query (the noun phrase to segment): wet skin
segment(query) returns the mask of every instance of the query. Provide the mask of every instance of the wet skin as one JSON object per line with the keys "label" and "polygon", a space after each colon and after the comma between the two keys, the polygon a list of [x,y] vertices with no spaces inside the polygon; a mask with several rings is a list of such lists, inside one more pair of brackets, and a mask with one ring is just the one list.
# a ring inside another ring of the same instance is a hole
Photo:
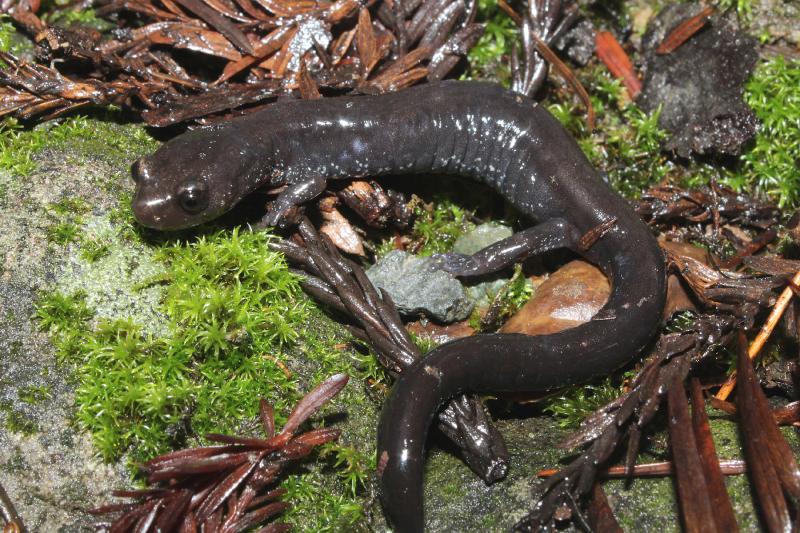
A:
{"label": "wet skin", "polygon": [[[425,436],[438,407],[446,400],[462,392],[492,393],[549,390],[604,375],[629,362],[651,339],[657,329],[665,299],[665,262],[651,232],[625,202],[603,182],[571,137],[546,110],[527,99],[491,84],[471,82],[440,82],[385,95],[279,102],[264,110],[209,129],[185,133],[134,164],[133,173],[138,186],[133,204],[136,217],[144,226],[165,230],[181,229],[213,219],[234,207],[245,196],[261,186],[288,185],[264,221],[279,225],[286,210],[321,193],[327,179],[410,174],[456,174],[487,183],[536,224],[470,257],[449,255],[443,259],[444,267],[460,277],[493,272],[531,255],[559,248],[569,248],[604,270],[613,287],[606,305],[586,324],[553,335],[482,334],[441,345],[400,376],[383,410],[378,435],[378,473],[385,512],[397,532],[418,532],[424,529],[422,490]],[[587,250],[579,245],[580,237],[603,225],[610,229]]]}

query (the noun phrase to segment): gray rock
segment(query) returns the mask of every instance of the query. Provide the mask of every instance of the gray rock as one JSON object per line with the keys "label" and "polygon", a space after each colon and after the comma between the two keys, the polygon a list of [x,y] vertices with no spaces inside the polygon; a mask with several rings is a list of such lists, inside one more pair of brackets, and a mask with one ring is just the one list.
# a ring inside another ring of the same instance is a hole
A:
{"label": "gray rock", "polygon": [[453,252],[470,255],[496,242],[511,236],[513,234],[513,230],[507,226],[494,222],[489,222],[480,225],[471,231],[459,237],[455,242],[453,246]]}
{"label": "gray rock", "polygon": [[[470,255],[496,242],[511,236],[514,232],[510,227],[494,222],[489,222],[479,226],[458,238],[453,247],[454,252]],[[509,279],[506,275],[494,279],[467,286],[466,290],[469,297],[478,307],[488,306],[493,298]]]}
{"label": "gray rock", "polygon": [[[0,234],[0,478],[29,531],[92,531],[95,518],[84,511],[103,502],[110,491],[124,487],[128,476],[123,463],[105,464],[97,454],[89,435],[80,431],[73,420],[74,384],[69,367],[56,361],[53,348],[32,319],[35,299],[52,286],[75,250],[73,245],[62,248],[47,241],[47,229],[53,222],[48,216],[48,205],[64,198],[82,198],[96,209],[109,209],[114,200],[103,185],[131,162],[127,161],[114,165],[102,157],[93,158],[67,152],[49,150],[35,155],[39,168],[24,179],[4,171],[0,172],[0,188],[6,193],[0,200],[0,223],[4,229]],[[39,399],[26,399],[32,390]]]}
{"label": "gray rock", "polygon": [[466,319],[474,307],[462,285],[450,275],[436,268],[434,261],[428,257],[417,257],[402,251],[392,251],[366,272],[372,283],[388,292],[402,314],[409,316],[415,316],[421,313],[439,322],[450,323]]}
{"label": "gray rock", "polygon": [[752,19],[746,21],[745,27],[751,35],[769,35],[771,41],[783,41],[788,45],[796,44],[800,42],[800,3],[795,1],[779,0],[757,0],[750,3],[752,10]]}
{"label": "gray rock", "polygon": [[702,154],[715,153],[734,155],[740,154],[744,145],[756,134],[758,120],[742,98],[744,84],[752,72],[758,58],[757,40],[738,30],[736,24],[720,16],[712,16],[705,28],[670,54],[659,55],[655,50],[673,28],[697,13],[701,8],[699,4],[681,4],[667,7],[650,23],[642,41],[646,69],[642,91],[636,103],[650,113],[661,107],[658,126],[673,134],[664,147],[686,158],[692,153]]}

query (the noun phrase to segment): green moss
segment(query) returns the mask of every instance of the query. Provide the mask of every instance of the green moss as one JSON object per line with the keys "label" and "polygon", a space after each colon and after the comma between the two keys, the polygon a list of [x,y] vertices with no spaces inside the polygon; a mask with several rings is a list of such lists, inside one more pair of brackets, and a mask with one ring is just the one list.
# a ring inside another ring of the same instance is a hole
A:
{"label": "green moss", "polygon": [[[282,413],[297,396],[296,386],[286,377],[277,362],[283,347],[297,338],[299,327],[308,317],[305,300],[300,297],[297,280],[287,272],[281,257],[266,250],[267,236],[234,232],[231,236],[217,234],[189,245],[174,244],[160,250],[160,259],[166,263],[170,280],[162,310],[169,318],[171,335],[160,339],[144,333],[139,325],[129,321],[100,321],[96,328],[89,327],[88,312],[80,296],[48,295],[41,300],[37,310],[42,326],[54,335],[60,359],[78,365],[79,385],[77,392],[78,421],[91,432],[102,455],[110,460],[129,449],[138,460],[169,449],[176,427],[188,422],[197,433],[233,431],[244,418],[255,416],[256,400],[267,388],[272,394],[269,398]],[[77,330],[79,341],[72,337]]]}
{"label": "green moss", "polygon": [[20,433],[24,435],[30,435],[38,432],[39,428],[37,422],[19,410],[15,409],[11,401],[7,400],[0,400],[0,413],[5,414],[5,429],[14,433]]}
{"label": "green moss", "polygon": [[577,428],[584,419],[598,409],[619,397],[623,392],[621,386],[625,379],[633,376],[634,372],[629,372],[621,376],[610,376],[594,384],[582,385],[568,388],[553,396],[547,398],[544,402],[544,411],[551,413],[556,419],[562,428]]}
{"label": "green moss", "polygon": [[[442,195],[435,195],[432,206],[419,203],[414,207],[414,223],[409,236],[416,246],[415,253],[422,256],[427,256],[437,253],[443,253],[449,251],[460,236],[476,226],[469,220],[474,216],[472,212],[462,207],[459,202]],[[378,247],[378,255],[383,256],[394,248],[394,243],[392,239],[387,239]]]}
{"label": "green moss", "polygon": [[753,148],[742,156],[744,182],[753,185],[777,199],[781,207],[793,208],[800,205],[800,174],[797,169],[800,158],[800,145],[797,141],[797,132],[800,121],[800,61],[786,61],[783,56],[777,56],[771,60],[761,63],[746,87],[745,98],[762,123]]}
{"label": "green moss", "polygon": [[68,138],[82,136],[88,137],[93,133],[84,117],[72,117],[59,124],[53,123],[47,123],[32,129],[24,129],[18,121],[10,117],[0,123],[0,170],[6,170],[21,176],[29,175],[36,167],[33,161],[33,155],[46,147],[62,143]]}
{"label": "green moss", "polygon": [[67,9],[55,10],[47,12],[43,18],[48,24],[66,27],[77,26],[78,28],[83,27],[87,27],[101,31],[105,31],[114,27],[114,24],[106,20],[97,17],[93,8],[88,9]]}
{"label": "green moss", "polygon": [[60,222],[55,222],[47,228],[47,237],[49,242],[56,244],[65,245],[77,241],[81,233],[80,228],[74,221],[62,221]]}
{"label": "green moss", "polygon": [[579,144],[594,165],[608,176],[610,184],[625,197],[638,197],[644,189],[662,180],[676,168],[661,151],[661,145],[668,135],[657,126],[659,112],[649,116],[624,96],[622,83],[613,77],[603,68],[598,67],[589,71],[583,82],[587,87],[596,115],[596,126],[592,132],[588,131],[585,118],[585,109],[571,101],[548,104],[548,108],[576,138]]}
{"label": "green moss", "polygon": [[375,454],[365,454],[354,447],[342,445],[336,442],[325,444],[320,454],[323,457],[328,457],[332,458],[334,467],[337,471],[337,474],[344,484],[349,488],[350,494],[354,497],[364,488],[367,486],[369,479],[376,466],[376,458]]}
{"label": "green moss", "polygon": [[[139,286],[141,291],[156,283],[164,295],[157,312],[167,324],[162,335],[131,319],[116,320],[100,316],[86,303],[97,299],[89,293],[42,293],[35,311],[41,328],[49,332],[60,362],[74,367],[77,426],[89,432],[100,454],[110,461],[124,456],[132,464],[168,450],[197,443],[206,432],[257,434],[258,398],[265,397],[274,407],[279,428],[293,405],[314,384],[338,371],[379,382],[386,379],[371,356],[342,351],[342,330],[325,321],[300,290],[297,278],[289,272],[281,255],[268,250],[269,234],[231,231],[206,235],[188,243],[173,241],[155,246],[155,255],[165,270]],[[374,468],[374,431],[377,406],[351,385],[325,411],[348,414],[342,442],[327,446],[322,454],[329,467],[287,478],[286,482],[302,498],[293,500],[293,521],[305,531],[336,531],[362,517],[363,487]],[[101,269],[110,257],[83,269]],[[120,242],[108,240],[112,256]],[[86,291],[107,291],[90,285]]]}
{"label": "green moss", "polygon": [[0,17],[0,51],[7,52],[11,51],[12,39],[16,31],[13,25],[10,21],[10,17],[3,13]]}
{"label": "green moss", "polygon": [[331,477],[322,475],[316,471],[288,477],[281,486],[288,491],[283,499],[293,504],[281,517],[281,520],[293,525],[296,530],[323,533],[334,533],[344,531],[358,531],[367,529],[359,526],[364,518],[364,511],[358,500],[347,494],[331,490]]}
{"label": "green moss", "polygon": [[[487,324],[495,329],[498,324],[503,324],[512,316],[529,300],[533,293],[533,287],[528,277],[523,273],[521,264],[515,264],[514,269],[514,274],[500,289],[496,294],[488,294],[491,298],[490,306],[497,310],[495,315],[494,324]],[[468,319],[469,326],[479,332],[485,331],[488,325],[483,323],[487,308],[479,309],[477,305]]]}
{"label": "green moss", "polygon": [[80,253],[82,258],[89,263],[93,263],[106,256],[110,253],[110,243],[104,240],[97,238],[86,238],[82,240]]}
{"label": "green moss", "polygon": [[54,292],[43,293],[37,302],[35,316],[41,329],[48,331],[51,335],[55,335],[56,340],[62,340],[63,336],[74,330],[80,330],[85,328],[86,324],[93,316],[93,312],[86,304],[86,294],[82,292],[77,292],[69,296]]}
{"label": "green moss", "polygon": [[[141,126],[117,124],[110,120],[102,120],[90,119],[84,116],[74,116],[63,120],[43,123],[31,129],[26,129],[15,119],[7,118],[0,123],[0,170],[5,170],[19,176],[27,176],[36,169],[35,155],[48,148],[68,149],[72,152],[85,156],[89,155],[118,163],[121,158],[128,160],[133,156],[150,152],[158,145]],[[119,182],[119,176],[114,176],[115,181]],[[114,118],[110,114],[107,118]]]}
{"label": "green moss", "polygon": [[[24,35],[16,31],[10,16],[4,13],[0,13],[0,51],[4,52],[8,52],[17,57],[21,57],[33,51],[33,43]],[[4,64],[0,62],[0,68]]]}
{"label": "green moss", "polygon": [[30,405],[35,405],[47,400],[50,396],[50,392],[49,387],[42,385],[37,386],[31,385],[19,389],[18,394],[21,401]]}
{"label": "green moss", "polygon": [[510,84],[511,76],[508,59],[513,45],[517,40],[518,29],[512,19],[501,10],[495,0],[478,0],[478,11],[476,21],[485,23],[485,30],[483,35],[475,46],[470,51],[468,55],[470,70],[467,77],[471,79],[490,79],[507,86]]}

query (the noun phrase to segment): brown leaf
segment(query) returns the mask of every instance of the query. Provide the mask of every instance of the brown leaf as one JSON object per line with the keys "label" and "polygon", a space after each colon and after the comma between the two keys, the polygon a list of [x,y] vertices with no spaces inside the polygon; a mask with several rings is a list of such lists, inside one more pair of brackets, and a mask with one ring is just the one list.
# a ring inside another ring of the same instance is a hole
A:
{"label": "brown leaf", "polygon": [[769,531],[776,532],[791,530],[791,521],[781,482],[774,464],[772,455],[769,451],[769,436],[764,429],[765,419],[771,419],[768,413],[764,417],[760,410],[760,403],[757,398],[763,395],[747,354],[747,342],[744,333],[740,332],[738,342],[738,386],[736,400],[740,430],[743,436],[742,441],[751,481],[761,507],[761,514]]}
{"label": "brown leaf", "polygon": [[304,99],[318,99],[322,97],[316,83],[309,74],[305,61],[302,61],[301,68],[298,78],[298,85],[301,96]]}
{"label": "brown leaf", "polygon": [[623,83],[626,87],[631,98],[635,99],[641,91],[642,85],[629,58],[616,39],[610,32],[604,31],[600,31],[596,33],[595,43],[597,56],[607,67],[614,76],[622,79]]}
{"label": "brown leaf", "polygon": [[708,21],[711,16],[715,11],[714,6],[706,6],[696,15],[682,22],[668,34],[656,49],[656,54],[668,54],[674,51],[701,29]]}
{"label": "brown leaf", "polygon": [[237,532],[245,530],[250,527],[254,526],[284,511],[290,504],[283,502],[274,502],[245,515],[239,520],[232,524],[230,528],[226,528],[224,532]]}
{"label": "brown leaf", "polygon": [[178,490],[177,492],[169,496],[164,499],[164,506],[153,526],[154,531],[167,532],[176,530],[189,506],[192,498],[192,492],[188,490]]}
{"label": "brown leaf", "polygon": [[366,80],[379,58],[377,51],[377,41],[374,32],[369,12],[366,8],[362,8],[359,13],[358,22],[355,36],[357,49],[362,66],[363,76]]}
{"label": "brown leaf", "polygon": [[713,519],[720,531],[734,533],[739,531],[732,505],[727,492],[711,432],[700,383],[697,378],[693,378],[691,382],[690,395],[692,407],[692,426],[703,474],[705,478],[709,501],[714,510]]}
{"label": "brown leaf", "polygon": [[792,275],[800,270],[800,260],[785,259],[780,257],[754,256],[756,257],[747,257],[743,259],[743,263],[749,268],[758,272],[773,275]]}
{"label": "brown leaf", "polygon": [[427,69],[423,67],[415,67],[430,56],[431,50],[424,48],[417,48],[400,58],[380,73],[368,83],[367,87],[372,87],[374,91],[381,92],[386,92],[393,91],[411,84],[423,78],[427,75]]}
{"label": "brown leaf", "polygon": [[230,468],[236,467],[244,462],[251,462],[261,453],[257,451],[246,451],[237,453],[223,454],[207,458],[194,459],[188,458],[171,462],[156,469],[148,475],[148,482],[151,483],[168,480],[172,478],[189,474],[199,474],[217,472]]}
{"label": "brown leaf", "polygon": [[338,23],[351,15],[353,11],[359,8],[362,4],[357,0],[338,0],[329,7],[327,17],[329,22],[332,24]]}
{"label": "brown leaf", "polygon": [[337,374],[328,379],[324,382],[316,387],[303,398],[295,407],[289,416],[285,425],[281,433],[283,435],[292,435],[302,423],[310,417],[316,410],[330,399],[338,394],[346,384],[349,378],[346,374]]}
{"label": "brown leaf", "polygon": [[227,38],[231,43],[244,53],[252,55],[254,50],[247,36],[235,25],[226,19],[215,10],[199,0],[172,0],[196,15]]}
{"label": "brown leaf", "polygon": [[189,459],[197,459],[206,457],[210,457],[240,450],[240,448],[233,446],[211,446],[207,447],[202,447],[179,450],[160,455],[152,459],[141,465],[141,469],[147,474],[157,468],[167,465],[176,461],[183,461]]}
{"label": "brown leaf", "polygon": [[199,521],[204,521],[210,517],[217,509],[222,504],[230,497],[239,486],[249,475],[257,465],[263,454],[248,463],[243,464],[230,473],[222,482],[215,487],[195,510],[195,515]]}
{"label": "brown leaf", "polygon": [[361,238],[347,219],[335,207],[322,207],[322,203],[327,200],[331,200],[335,202],[335,197],[328,197],[320,202],[321,207],[320,212],[323,222],[319,232],[329,237],[336,247],[346,253],[362,256],[365,256],[362,239]]}
{"label": "brown leaf", "polygon": [[336,38],[330,48],[331,50],[331,59],[334,66],[339,64],[345,56],[356,34],[357,28],[352,29],[344,32]]}
{"label": "brown leaf", "polygon": [[259,405],[259,416],[267,438],[272,438],[275,433],[274,411],[272,405],[264,399],[262,398]]}
{"label": "brown leaf", "polygon": [[175,23],[160,24],[161,28],[149,34],[148,38],[154,44],[165,44],[223,58],[233,61],[241,60],[241,54],[231,45],[227,39],[217,32],[206,30],[196,26],[177,22]]}
{"label": "brown leaf", "polygon": [[602,487],[599,483],[595,483],[592,492],[592,496],[589,502],[587,517],[589,523],[594,531],[608,533],[623,533],[623,530],[615,518],[612,510],[610,507],[604,491]]}
{"label": "brown leaf", "polygon": [[213,84],[220,84],[228,80],[253,64],[262,60],[279,49],[294,36],[297,31],[296,25],[285,25],[277,28],[259,42],[256,49],[252,54],[244,56],[240,59],[225,66],[223,72]]}
{"label": "brown leaf", "polygon": [[279,17],[292,18],[298,15],[311,12],[318,9],[320,4],[313,0],[256,0],[257,3],[267,10]]}
{"label": "brown leaf", "polygon": [[444,9],[437,13],[425,31],[421,38],[418,46],[432,49],[436,49],[443,45],[458,19],[464,14],[466,7],[465,3],[460,0],[455,0],[445,7]]}
{"label": "brown leaf", "polygon": [[213,114],[222,111],[265,100],[276,95],[280,88],[280,82],[276,80],[269,80],[255,84],[231,84],[221,87],[208,90],[203,93],[174,100],[157,108],[147,110],[141,114],[147,124],[162,127]]}
{"label": "brown leaf", "polygon": [[668,388],[668,407],[670,447],[684,530],[690,533],[714,533],[719,531],[714,520],[714,509],[710,501],[696,442],[691,426],[685,391],[682,378],[677,375]]}
{"label": "brown leaf", "polygon": [[205,438],[212,441],[249,447],[261,449],[267,447],[268,440],[266,439],[247,437],[230,436],[221,434],[206,434]]}
{"label": "brown leaf", "polygon": [[584,261],[572,261],[559,269],[537,288],[534,295],[499,331],[506,333],[524,333],[530,335],[550,334],[577,326],[590,320],[595,313],[604,305],[610,292],[610,286],[604,274],[594,266]]}
{"label": "brown leaf", "polygon": [[461,338],[475,334],[475,329],[469,326],[467,322],[459,322],[445,326],[439,325],[427,320],[423,323],[418,321],[407,324],[407,329],[416,336],[428,339],[437,345],[456,339]]}
{"label": "brown leaf", "polygon": [[251,0],[235,0],[237,4],[241,7],[243,11],[252,17],[259,20],[266,21],[272,19],[266,13],[261,10],[257,9]]}

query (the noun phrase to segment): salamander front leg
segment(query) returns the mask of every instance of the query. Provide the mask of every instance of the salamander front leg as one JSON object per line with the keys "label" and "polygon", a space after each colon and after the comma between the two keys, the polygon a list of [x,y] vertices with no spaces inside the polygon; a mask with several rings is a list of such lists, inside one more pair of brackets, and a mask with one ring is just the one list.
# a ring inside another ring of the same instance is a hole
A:
{"label": "salamander front leg", "polygon": [[263,227],[272,226],[285,227],[289,225],[291,221],[289,216],[296,207],[315,198],[325,191],[326,185],[326,179],[321,176],[316,176],[300,183],[291,184],[279,194],[277,199],[272,203],[267,212],[261,220],[259,226]]}
{"label": "salamander front leg", "polygon": [[468,277],[481,276],[493,273],[535,255],[561,248],[577,249],[582,235],[580,231],[564,219],[552,219],[517,233],[507,238],[497,242],[471,255],[453,253],[441,254],[434,257],[442,269],[458,277]]}

